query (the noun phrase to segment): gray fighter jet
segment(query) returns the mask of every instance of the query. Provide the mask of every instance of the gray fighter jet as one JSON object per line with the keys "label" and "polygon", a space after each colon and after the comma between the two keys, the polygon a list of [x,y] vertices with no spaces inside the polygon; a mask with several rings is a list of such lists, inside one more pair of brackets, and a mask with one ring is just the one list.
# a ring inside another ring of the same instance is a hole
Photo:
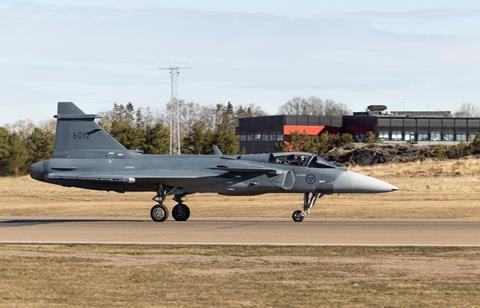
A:
{"label": "gray fighter jet", "polygon": [[182,199],[188,194],[212,192],[224,195],[259,195],[269,193],[304,193],[303,208],[292,213],[292,217],[295,222],[301,222],[315,205],[318,199],[325,195],[347,193],[382,193],[396,191],[397,187],[377,179],[349,171],[345,168],[333,164],[314,154],[302,152],[236,155],[223,155],[218,148],[214,147],[215,155],[147,155],[137,151],[128,150],[98,125],[95,120],[99,116],[92,114],[86,114],[71,102],[60,102],[58,107],[55,148],[53,158],[35,163],[31,166],[30,175],[36,180],[68,187],[120,192],[157,192],[153,200],[158,203],[152,207],[150,214],[153,221],[160,222],[166,221],[170,213],[164,203],[166,196],[174,196],[175,205],[172,211],[173,218],[178,221],[187,221],[191,212]]}

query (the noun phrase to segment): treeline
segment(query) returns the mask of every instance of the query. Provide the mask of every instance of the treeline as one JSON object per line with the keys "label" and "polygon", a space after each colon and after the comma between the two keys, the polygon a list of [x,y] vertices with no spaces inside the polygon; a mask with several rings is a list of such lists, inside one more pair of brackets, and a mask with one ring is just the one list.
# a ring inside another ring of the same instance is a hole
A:
{"label": "treeline", "polygon": [[[240,106],[236,108],[230,103],[224,104],[219,104],[214,107],[207,107],[191,103],[180,102],[180,132],[182,143],[181,149],[183,154],[212,154],[212,147],[215,143],[226,153],[230,154],[239,153],[238,139],[235,133],[236,121],[240,116],[254,116],[262,112],[253,106]],[[140,150],[147,154],[167,154],[169,150],[170,134],[168,125],[171,105],[167,105],[167,110],[161,116],[156,118],[150,110],[141,108],[135,109],[132,103],[124,105],[115,103],[112,110],[103,114],[99,124],[127,148]]]}
{"label": "treeline", "polygon": [[4,127],[0,127],[0,176],[10,175],[14,175],[18,176],[27,173],[29,166],[33,163],[37,161],[46,159],[50,157],[53,151],[54,135],[53,131],[47,127],[33,127],[30,125],[23,126],[17,132]]}

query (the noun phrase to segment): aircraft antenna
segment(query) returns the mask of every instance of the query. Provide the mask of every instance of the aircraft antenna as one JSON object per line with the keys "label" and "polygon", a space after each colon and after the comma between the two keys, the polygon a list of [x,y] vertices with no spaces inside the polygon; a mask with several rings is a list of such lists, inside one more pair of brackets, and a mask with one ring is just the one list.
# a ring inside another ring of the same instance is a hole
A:
{"label": "aircraft antenna", "polygon": [[180,105],[178,95],[178,89],[180,70],[191,70],[191,67],[170,66],[168,67],[161,67],[157,69],[162,70],[169,70],[170,75],[171,79],[171,97],[170,104],[171,102],[170,119],[169,127],[170,129],[170,140],[169,155],[181,155],[180,124]]}

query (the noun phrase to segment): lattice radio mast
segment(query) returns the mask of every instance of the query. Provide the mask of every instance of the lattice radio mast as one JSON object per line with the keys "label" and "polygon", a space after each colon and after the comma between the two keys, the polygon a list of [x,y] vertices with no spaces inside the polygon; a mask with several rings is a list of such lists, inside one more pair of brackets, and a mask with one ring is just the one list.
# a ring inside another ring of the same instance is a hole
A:
{"label": "lattice radio mast", "polygon": [[192,67],[186,67],[170,66],[165,68],[166,67],[159,68],[159,70],[169,70],[170,75],[171,79],[171,105],[172,107],[170,111],[170,146],[169,151],[170,155],[181,155],[180,125],[180,108],[179,104],[178,91],[178,84],[180,72],[182,70],[190,70]]}

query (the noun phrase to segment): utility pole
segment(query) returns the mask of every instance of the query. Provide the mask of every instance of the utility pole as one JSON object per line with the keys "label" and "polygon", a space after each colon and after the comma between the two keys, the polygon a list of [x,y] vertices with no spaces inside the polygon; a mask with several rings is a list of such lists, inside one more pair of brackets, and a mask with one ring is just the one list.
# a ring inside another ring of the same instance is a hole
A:
{"label": "utility pole", "polygon": [[181,69],[182,70],[189,70],[192,68],[190,67],[168,66],[170,67],[162,67],[157,69],[162,70],[169,70],[170,75],[171,79],[171,95],[170,126],[170,142],[169,155],[181,155],[180,125],[180,108],[179,104],[178,91],[178,82]]}

